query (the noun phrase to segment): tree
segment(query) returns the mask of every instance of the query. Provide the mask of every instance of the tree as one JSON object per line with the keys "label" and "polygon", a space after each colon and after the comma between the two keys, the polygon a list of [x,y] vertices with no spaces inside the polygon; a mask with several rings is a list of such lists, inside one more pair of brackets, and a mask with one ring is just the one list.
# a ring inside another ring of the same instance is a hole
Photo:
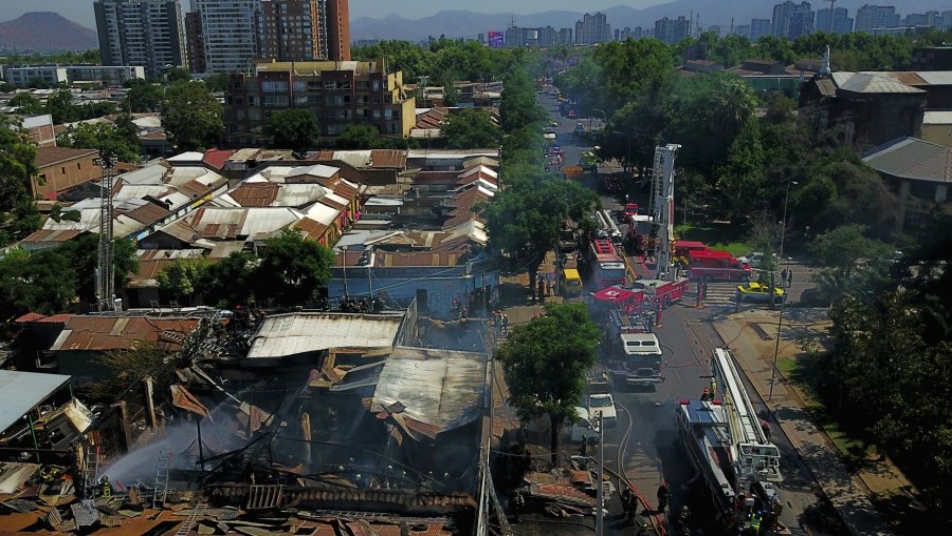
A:
{"label": "tree", "polygon": [[5,245],[21,239],[38,228],[41,222],[38,210],[32,196],[32,182],[38,175],[36,164],[36,143],[22,127],[18,120],[7,118],[0,118],[0,245]]}
{"label": "tree", "polygon": [[266,298],[275,304],[284,306],[303,305],[313,300],[315,291],[330,280],[330,269],[335,263],[334,255],[329,248],[305,238],[297,231],[285,230],[281,235],[267,240],[259,252],[260,258],[252,280],[256,295],[260,299]]}
{"label": "tree", "polygon": [[8,101],[8,105],[14,107],[18,108],[17,112],[23,115],[32,115],[45,113],[45,109],[41,101],[29,93],[18,93]]}
{"label": "tree", "polygon": [[59,124],[77,121],[79,118],[73,105],[73,98],[71,90],[67,89],[60,89],[47,97],[46,110],[52,116],[53,124]]}
{"label": "tree", "polygon": [[509,133],[521,128],[533,128],[549,116],[536,102],[535,93],[532,83],[525,71],[515,71],[506,78],[501,96],[500,111],[502,128],[505,132]]}
{"label": "tree", "polygon": [[765,182],[764,177],[764,156],[759,137],[758,122],[749,120],[742,132],[734,141],[731,147],[728,162],[718,182],[718,192],[722,199],[732,225],[736,225],[746,220],[752,214],[754,207],[762,200]]}
{"label": "tree", "polygon": [[448,116],[441,129],[444,140],[449,148],[465,149],[484,148],[497,148],[501,143],[503,134],[501,130],[493,121],[488,111],[468,108]]}
{"label": "tree", "polygon": [[177,82],[167,88],[167,92],[162,104],[162,124],[167,134],[176,146],[182,150],[194,150],[204,148],[216,143],[224,127],[222,119],[222,106],[202,82]]}
{"label": "tree", "polygon": [[253,253],[244,251],[232,253],[227,257],[209,266],[205,271],[205,276],[202,280],[201,285],[205,303],[216,305],[223,308],[231,308],[248,304],[252,294],[251,286],[257,261]]}
{"label": "tree", "polygon": [[272,113],[265,128],[265,133],[269,140],[269,145],[274,148],[288,148],[302,155],[308,149],[314,146],[320,135],[320,131],[317,117],[310,108],[290,108]]}
{"label": "tree", "polygon": [[192,80],[191,72],[187,69],[182,67],[172,67],[165,72],[165,79],[167,83],[186,82]]}
{"label": "tree", "polygon": [[[78,297],[86,304],[95,302],[96,275],[98,264],[98,256],[99,234],[86,233],[68,242],[52,251],[67,258],[70,266],[75,275],[76,286],[73,295]],[[115,289],[122,289],[128,280],[130,274],[137,273],[139,266],[135,256],[136,252],[136,245],[132,240],[117,238],[113,244],[114,257]]]}
{"label": "tree", "polygon": [[584,83],[603,88],[603,108],[611,113],[630,102],[645,99],[652,101],[669,90],[675,77],[675,67],[679,62],[671,48],[657,39],[629,39],[623,42],[614,41],[598,47],[594,53],[594,59],[599,66],[600,78],[588,80]]}
{"label": "tree", "polygon": [[814,263],[821,268],[814,276],[814,281],[819,285],[821,292],[835,300],[845,295],[849,295],[859,299],[872,297],[883,284],[894,259],[893,248],[887,244],[865,236],[866,227],[854,224],[841,226],[817,236],[809,246],[809,251],[814,257]]}
{"label": "tree", "polygon": [[524,421],[547,414],[551,421],[552,464],[559,467],[561,458],[561,429],[566,420],[574,417],[574,408],[586,391],[586,372],[596,364],[596,351],[601,339],[600,331],[590,318],[584,304],[547,304],[544,315],[533,319],[527,324],[516,326],[511,330],[507,340],[497,351],[497,356],[502,364],[509,393],[509,402]]}
{"label": "tree", "polygon": [[161,292],[172,297],[179,302],[188,301],[195,295],[200,294],[201,284],[206,275],[209,264],[207,260],[203,258],[197,259],[176,259],[160,271],[156,277]]}
{"label": "tree", "polygon": [[113,157],[123,162],[137,163],[140,159],[141,147],[136,136],[135,143],[131,143],[124,133],[119,131],[116,126],[105,123],[81,123],[69,127],[66,132],[57,137],[57,145],[64,147],[96,149],[104,156]]}
{"label": "tree", "polygon": [[217,73],[208,76],[202,79],[208,88],[212,93],[221,92],[225,92],[228,86],[229,75],[225,73]]}
{"label": "tree", "polygon": [[8,255],[0,260],[0,309],[3,315],[0,321],[7,322],[28,312],[36,312],[49,315],[69,311],[73,299],[76,293],[76,279],[71,259],[55,250],[47,250],[24,255]]}
{"label": "tree", "polygon": [[126,99],[123,108],[132,113],[154,112],[160,110],[162,106],[164,87],[159,85],[153,84],[141,79],[134,79],[126,82]]}
{"label": "tree", "polygon": [[[599,204],[597,194],[575,182],[566,181],[557,176],[540,172],[537,168],[521,167],[526,175],[518,176],[509,171],[506,176],[507,187],[496,194],[491,202],[479,210],[487,220],[487,227],[491,247],[508,255],[510,259],[528,271],[530,281],[535,281],[539,266],[549,250],[558,240],[565,220],[581,221],[583,216],[592,213]],[[530,284],[530,296],[535,297],[535,285]]]}
{"label": "tree", "polygon": [[386,146],[387,142],[379,134],[379,130],[375,127],[371,125],[356,123],[350,123],[336,140],[336,145],[343,149],[365,149],[380,148]]}

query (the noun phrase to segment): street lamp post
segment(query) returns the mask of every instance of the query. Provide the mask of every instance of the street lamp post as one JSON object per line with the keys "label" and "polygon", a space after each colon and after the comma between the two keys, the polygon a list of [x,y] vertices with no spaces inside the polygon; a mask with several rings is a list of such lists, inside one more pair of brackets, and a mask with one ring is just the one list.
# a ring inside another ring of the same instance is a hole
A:
{"label": "street lamp post", "polygon": [[[785,290],[783,299],[781,300],[780,311],[778,321],[778,328],[775,341],[775,347],[771,371],[771,376],[767,400],[771,401],[777,374],[777,366],[784,310],[787,294]],[[781,233],[781,238],[779,251],[781,262],[783,259],[783,253],[785,238],[787,218],[787,210],[789,197],[789,193],[791,185],[798,185],[796,181],[792,181],[787,184],[785,192],[785,196]],[[772,285],[770,298],[773,299],[774,290]],[[790,259],[788,257],[787,262],[787,269],[789,270]],[[770,281],[774,280],[772,273]],[[780,285],[783,286],[783,280]]]}

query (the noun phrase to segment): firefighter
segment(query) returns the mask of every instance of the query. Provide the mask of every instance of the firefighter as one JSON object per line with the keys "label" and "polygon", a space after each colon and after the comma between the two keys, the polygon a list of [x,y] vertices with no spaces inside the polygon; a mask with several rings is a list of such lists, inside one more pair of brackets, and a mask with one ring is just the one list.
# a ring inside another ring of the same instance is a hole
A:
{"label": "firefighter", "polygon": [[668,487],[668,483],[664,480],[659,487],[657,491],[657,501],[658,506],[657,509],[659,513],[664,513],[667,505],[670,493]]}
{"label": "firefighter", "polygon": [[690,526],[691,512],[688,506],[684,505],[681,510],[678,516],[678,519],[682,534],[690,534]]}
{"label": "firefighter", "polygon": [[621,501],[625,518],[626,520],[631,518],[632,494],[631,488],[625,487],[621,495]]}
{"label": "firefighter", "polygon": [[520,521],[520,512],[524,509],[525,505],[525,499],[520,491],[516,491],[513,498],[513,503],[514,521],[518,524]]}
{"label": "firefighter", "polygon": [[705,401],[709,401],[711,398],[710,390],[708,388],[704,388],[700,399],[702,402]]}
{"label": "firefighter", "polygon": [[108,498],[112,496],[112,488],[111,484],[108,479],[105,475],[100,478],[100,487],[102,496]]}
{"label": "firefighter", "polygon": [[757,511],[751,518],[749,526],[752,530],[752,534],[759,534],[763,516],[761,511]]}
{"label": "firefighter", "polygon": [[768,441],[771,439],[771,432],[769,422],[765,421],[763,421],[761,425],[763,432],[765,436]]}

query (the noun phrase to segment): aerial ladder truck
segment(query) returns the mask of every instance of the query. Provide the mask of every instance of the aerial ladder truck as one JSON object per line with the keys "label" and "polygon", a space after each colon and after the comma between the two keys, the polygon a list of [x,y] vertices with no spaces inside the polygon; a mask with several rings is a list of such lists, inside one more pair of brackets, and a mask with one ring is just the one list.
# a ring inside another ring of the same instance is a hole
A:
{"label": "aerial ladder truck", "polygon": [[777,525],[781,506],[775,485],[783,481],[780,469],[780,451],[770,440],[767,427],[762,425],[754,409],[737,368],[735,357],[729,349],[717,348],[713,351],[711,364],[714,383],[711,395],[712,400],[719,400],[723,406],[730,442],[729,449],[733,470],[735,498],[734,521],[738,527],[753,528],[759,533],[764,534]]}

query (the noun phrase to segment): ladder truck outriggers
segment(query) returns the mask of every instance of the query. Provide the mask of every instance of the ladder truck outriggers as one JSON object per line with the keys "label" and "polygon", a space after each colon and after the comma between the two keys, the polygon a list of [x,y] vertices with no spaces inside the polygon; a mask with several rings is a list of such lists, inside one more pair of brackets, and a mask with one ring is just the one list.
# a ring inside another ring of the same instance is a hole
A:
{"label": "ladder truck outriggers", "polygon": [[766,534],[779,525],[778,518],[782,507],[775,486],[783,480],[780,470],[780,453],[778,447],[769,441],[767,428],[761,425],[738,372],[734,356],[729,349],[717,348],[712,353],[712,383],[699,400],[680,399],[676,415],[679,433],[693,464],[704,479],[724,523],[729,527],[743,533]]}

